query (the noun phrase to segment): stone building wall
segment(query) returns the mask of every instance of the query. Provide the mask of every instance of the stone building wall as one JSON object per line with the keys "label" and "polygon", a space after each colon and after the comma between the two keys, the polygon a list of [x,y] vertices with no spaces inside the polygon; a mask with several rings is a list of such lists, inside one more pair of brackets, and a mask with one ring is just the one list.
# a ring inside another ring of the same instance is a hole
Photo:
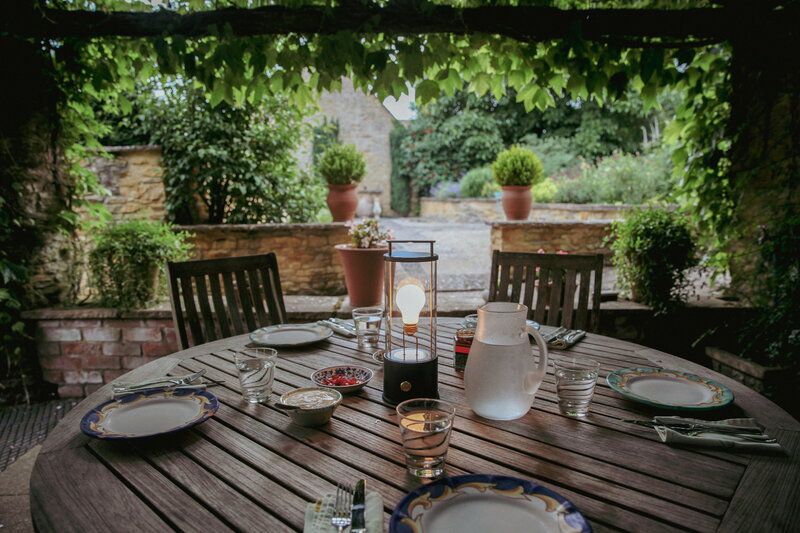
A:
{"label": "stone building wall", "polygon": [[195,247],[194,259],[207,259],[275,252],[277,256],[282,288],[284,294],[334,295],[346,293],[343,270],[334,245],[349,242],[346,225],[340,223],[326,224],[270,224],[248,225],[201,225],[178,227],[193,234],[192,241]]}
{"label": "stone building wall", "polygon": [[127,218],[146,218],[154,220],[166,220],[166,195],[162,177],[161,150],[160,146],[142,145],[140,146],[117,146],[105,147],[112,157],[99,157],[90,162],[88,167],[97,173],[102,185],[109,190],[110,195],[95,199],[106,205],[115,220],[123,220]]}
{"label": "stone building wall", "polygon": [[491,223],[491,244],[493,250],[517,252],[535,252],[541,249],[548,253],[554,253],[560,250],[572,253],[603,253],[609,260],[612,252],[604,243],[605,238],[611,233],[611,221],[560,222],[523,221],[521,222],[499,222]]}
{"label": "stone building wall", "polygon": [[[389,135],[395,124],[395,120],[391,114],[376,97],[355,89],[351,80],[343,78],[341,92],[324,92],[318,97],[319,113],[311,117],[309,121],[316,124],[324,119],[339,121],[339,141],[346,144],[354,144],[358,150],[364,153],[366,164],[366,175],[357,190],[380,190],[381,194],[377,195],[384,215],[391,212],[390,201],[391,153],[390,149]],[[306,139],[298,152],[298,158],[302,166],[309,168],[311,164],[311,139]]]}

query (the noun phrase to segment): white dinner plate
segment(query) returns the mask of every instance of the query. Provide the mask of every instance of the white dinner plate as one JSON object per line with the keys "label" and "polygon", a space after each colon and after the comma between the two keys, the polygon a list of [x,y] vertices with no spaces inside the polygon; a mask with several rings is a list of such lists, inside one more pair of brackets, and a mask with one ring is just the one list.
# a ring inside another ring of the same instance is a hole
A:
{"label": "white dinner plate", "polygon": [[315,343],[329,338],[333,333],[331,329],[322,325],[312,324],[282,324],[280,325],[270,326],[258,329],[250,334],[250,338],[253,343],[260,346],[279,347],[290,347],[301,346]]}
{"label": "white dinner plate", "polygon": [[407,495],[396,507],[390,521],[389,533],[590,533],[592,528],[572,503],[553,491],[531,481],[505,476],[471,474],[440,479],[419,488]]}
{"label": "white dinner plate", "polygon": [[184,389],[162,389],[148,390],[123,396],[104,402],[87,413],[81,421],[81,429],[87,435],[102,439],[133,439],[161,435],[181,430],[205,421],[218,410],[218,401],[215,395],[204,390]]}
{"label": "white dinner plate", "polygon": [[612,372],[607,377],[608,386],[629,399],[652,406],[680,410],[705,410],[718,408],[733,402],[733,393],[725,386],[715,381],[681,371],[646,367],[620,369]]}

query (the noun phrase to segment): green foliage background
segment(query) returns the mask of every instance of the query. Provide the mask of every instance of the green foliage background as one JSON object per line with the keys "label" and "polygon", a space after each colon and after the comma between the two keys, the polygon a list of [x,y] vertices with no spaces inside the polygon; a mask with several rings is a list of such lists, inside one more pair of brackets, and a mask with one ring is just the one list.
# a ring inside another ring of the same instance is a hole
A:
{"label": "green foliage background", "polygon": [[94,285],[99,291],[101,304],[121,309],[143,308],[157,296],[159,285],[163,285],[165,262],[184,260],[189,257],[191,246],[186,242],[190,235],[185,232],[175,232],[168,224],[144,220],[136,220],[113,224],[96,233],[94,239],[94,246],[88,258]]}

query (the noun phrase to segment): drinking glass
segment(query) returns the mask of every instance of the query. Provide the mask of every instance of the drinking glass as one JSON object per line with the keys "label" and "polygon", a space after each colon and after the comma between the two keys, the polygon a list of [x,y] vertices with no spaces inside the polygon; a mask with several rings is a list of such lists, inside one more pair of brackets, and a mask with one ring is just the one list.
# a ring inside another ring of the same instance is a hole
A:
{"label": "drinking glass", "polygon": [[277,350],[270,348],[262,348],[247,348],[242,351],[234,353],[235,363],[244,399],[250,403],[259,403],[268,399],[272,391],[274,376],[274,371],[277,360]]}
{"label": "drinking glass", "polygon": [[553,361],[558,401],[560,412],[568,416],[581,418],[587,416],[594,391],[599,371],[599,363],[588,358],[572,357]]}
{"label": "drinking glass", "polygon": [[436,399],[421,398],[408,400],[398,404],[396,409],[399,416],[398,420],[407,467],[410,473],[420,478],[436,478],[442,475],[444,471],[446,456],[455,413],[455,406],[448,402]]}
{"label": "drinking glass", "polygon": [[478,314],[471,314],[465,316],[462,323],[463,328],[473,329],[477,329],[478,318]]}
{"label": "drinking glass", "polygon": [[383,313],[383,308],[379,307],[363,307],[353,309],[352,314],[354,321],[359,346],[368,349],[377,349],[379,340],[379,336],[382,323]]}

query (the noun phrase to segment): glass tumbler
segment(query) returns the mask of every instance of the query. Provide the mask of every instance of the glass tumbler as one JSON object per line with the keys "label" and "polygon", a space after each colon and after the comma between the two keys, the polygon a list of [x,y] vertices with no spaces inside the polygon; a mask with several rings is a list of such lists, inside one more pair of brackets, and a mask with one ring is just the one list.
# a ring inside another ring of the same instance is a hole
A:
{"label": "glass tumbler", "polygon": [[233,353],[244,400],[250,403],[258,403],[268,400],[272,391],[276,364],[278,355],[274,348],[247,348],[242,351]]}
{"label": "glass tumbler", "polygon": [[384,309],[380,307],[362,307],[353,309],[352,314],[355,326],[359,346],[368,349],[373,350],[378,348],[379,338],[382,322]]}
{"label": "glass tumbler", "polygon": [[407,400],[397,405],[396,409],[399,416],[398,420],[407,467],[410,473],[420,478],[437,478],[443,474],[445,466],[445,461],[455,413],[455,406],[448,402],[436,399],[419,398]]}
{"label": "glass tumbler", "polygon": [[587,416],[594,391],[600,367],[599,363],[587,358],[571,357],[553,361],[558,402],[561,413],[568,416],[581,418]]}

